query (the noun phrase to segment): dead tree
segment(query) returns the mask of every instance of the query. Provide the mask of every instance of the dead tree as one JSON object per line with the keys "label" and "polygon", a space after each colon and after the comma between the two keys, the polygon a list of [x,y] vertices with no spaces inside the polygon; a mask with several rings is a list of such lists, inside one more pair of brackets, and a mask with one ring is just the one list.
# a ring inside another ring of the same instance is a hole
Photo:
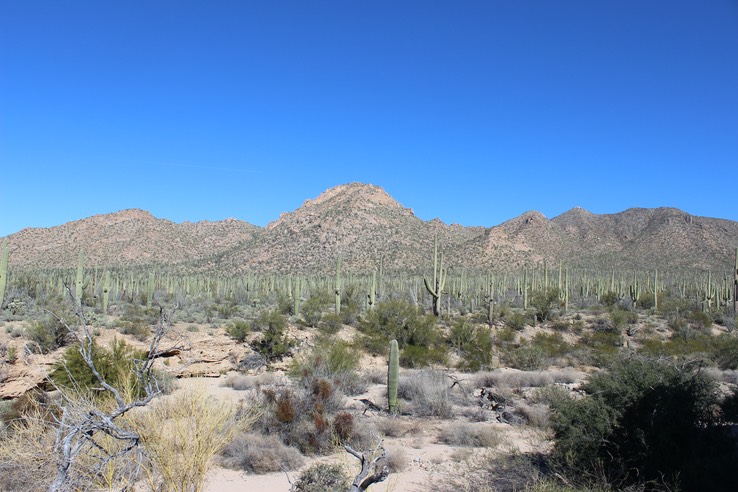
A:
{"label": "dead tree", "polygon": [[363,453],[358,451],[347,445],[343,446],[348,452],[359,460],[361,464],[361,470],[355,477],[350,487],[349,492],[358,492],[367,490],[373,484],[384,481],[389,476],[389,469],[385,463],[387,455],[382,443],[382,439],[374,437],[375,443],[371,449]]}
{"label": "dead tree", "polygon": [[[145,406],[161,393],[159,382],[152,370],[154,362],[164,351],[160,349],[160,344],[168,329],[168,319],[162,306],[156,303],[160,310],[158,323],[145,358],[134,361],[134,374],[141,389],[140,393],[128,398],[101,375],[93,359],[94,341],[86,321],[82,307],[73,301],[80,327],[73,329],[67,326],[70,332],[75,334],[79,343],[79,352],[101,389],[112,396],[113,404],[104,410],[84,392],[60,387],[60,412],[55,421],[56,433],[54,451],[56,459],[56,473],[48,492],[63,492],[82,489],[91,482],[99,479],[105,468],[124,458],[133,458],[129,461],[136,464],[135,469],[143,462],[143,449],[141,445],[141,435],[122,424],[122,417],[135,408]],[[133,482],[139,470],[131,470]],[[71,289],[67,286],[68,295],[75,301]]]}

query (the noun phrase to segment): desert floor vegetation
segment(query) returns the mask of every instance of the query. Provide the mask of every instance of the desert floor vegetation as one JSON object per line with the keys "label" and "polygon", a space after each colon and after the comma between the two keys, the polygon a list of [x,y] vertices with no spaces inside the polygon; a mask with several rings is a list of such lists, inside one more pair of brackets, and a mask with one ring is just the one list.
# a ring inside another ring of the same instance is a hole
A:
{"label": "desert floor vegetation", "polygon": [[[80,449],[68,465],[89,491],[134,486],[142,490],[264,490],[347,490],[361,471],[356,453],[373,463],[365,478],[389,472],[369,490],[731,490],[737,483],[729,463],[736,461],[735,427],[738,423],[738,338],[730,305],[705,298],[697,284],[655,289],[609,291],[580,279],[579,295],[570,287],[569,297],[551,281],[548,289],[511,283],[485,299],[469,293],[468,277],[456,279],[455,295],[443,295],[435,317],[421,281],[411,295],[407,278],[385,279],[383,294],[369,302],[361,278],[332,289],[333,279],[301,283],[276,277],[259,283],[259,296],[250,291],[185,293],[156,289],[118,297],[103,311],[99,296],[85,290],[78,306],[39,287],[24,291],[23,283],[11,284],[12,302],[3,302],[0,316],[0,490],[49,490],[60,468],[59,437],[71,414],[113,416],[116,427],[93,427],[79,434]],[[388,354],[391,339],[398,342],[397,408],[389,413]],[[158,332],[157,305],[169,311],[167,333]],[[78,313],[83,313],[87,336],[79,338]],[[116,432],[132,437],[130,447]]]}

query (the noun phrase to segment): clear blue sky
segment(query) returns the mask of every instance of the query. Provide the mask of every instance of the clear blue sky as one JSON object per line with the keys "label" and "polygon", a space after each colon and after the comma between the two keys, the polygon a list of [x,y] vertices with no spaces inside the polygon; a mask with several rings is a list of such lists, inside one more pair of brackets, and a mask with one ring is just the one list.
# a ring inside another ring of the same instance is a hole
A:
{"label": "clear blue sky", "polygon": [[379,185],[424,220],[438,217],[448,223],[491,226],[535,208],[551,218],[577,205],[596,213],[614,213],[630,207],[675,206],[694,214],[738,220],[736,193],[738,162],[738,0],[540,0],[416,1],[148,0],[144,1],[0,0],[0,237],[27,227],[46,227],[96,214],[136,207],[173,221],[236,218],[262,226],[330,187],[355,180]]}

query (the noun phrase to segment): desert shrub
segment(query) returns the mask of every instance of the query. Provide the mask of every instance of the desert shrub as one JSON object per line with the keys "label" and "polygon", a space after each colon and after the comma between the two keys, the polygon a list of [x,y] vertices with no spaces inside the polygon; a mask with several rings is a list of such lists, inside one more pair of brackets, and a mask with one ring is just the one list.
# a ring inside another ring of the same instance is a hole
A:
{"label": "desert shrub", "polygon": [[319,324],[323,315],[323,311],[332,303],[332,294],[326,290],[318,290],[320,291],[313,292],[307,300],[300,305],[300,312],[306,325],[310,327],[317,327]]}
{"label": "desert shrub", "polygon": [[[106,382],[119,389],[128,397],[135,398],[142,396],[144,390],[134,371],[134,359],[142,360],[146,358],[145,352],[136,350],[123,340],[114,339],[108,347],[99,347],[94,342],[91,348],[92,360],[97,370]],[[65,351],[62,361],[55,366],[50,375],[53,382],[60,387],[72,390],[84,390],[88,396],[95,398],[99,396],[110,397],[110,393],[101,389],[99,381],[83,358],[78,346],[73,346]]]}
{"label": "desert shrub", "polygon": [[461,359],[459,363],[459,368],[474,371],[478,371],[490,367],[492,363],[493,347],[493,341],[491,331],[488,327],[473,324],[465,318],[461,318],[453,323],[449,340],[452,346],[456,350]]}
{"label": "desert shrub", "polygon": [[514,408],[514,412],[518,415],[522,416],[527,424],[539,428],[547,428],[549,424],[549,409],[548,405],[539,403],[528,404],[528,403],[521,401],[517,401]]}
{"label": "desert shrub", "polygon": [[359,330],[365,335],[362,342],[367,349],[374,353],[387,353],[389,340],[396,339],[400,348],[404,350],[408,346],[422,347],[426,350],[411,349],[410,353],[405,355],[405,363],[425,363],[421,360],[433,362],[439,359],[444,352],[442,340],[436,325],[436,318],[431,315],[418,315],[415,306],[407,301],[394,299],[380,302],[359,322]]}
{"label": "desert shrub", "polygon": [[655,300],[653,292],[642,292],[639,297],[637,302],[637,306],[645,310],[652,309],[655,305]]}
{"label": "desert shrub", "polygon": [[611,308],[620,301],[620,295],[615,292],[609,291],[600,296],[599,299],[600,304],[606,307]]}
{"label": "desert shrub", "polygon": [[537,370],[545,367],[545,355],[543,351],[540,347],[529,343],[525,343],[517,347],[511,347],[501,351],[501,362],[506,366],[513,368],[524,370]]}
{"label": "desert shrub", "polygon": [[713,320],[711,316],[704,312],[699,310],[693,310],[689,315],[689,319],[690,323],[695,329],[700,330],[704,330],[711,327],[713,323]]}
{"label": "desert shrub", "polygon": [[[29,340],[38,351],[45,354],[65,345],[71,339],[69,331],[63,320],[49,314],[41,320],[30,321],[24,332],[25,338]],[[65,317],[69,320],[74,320],[73,315],[70,314]]]}
{"label": "desert shrub", "polygon": [[240,343],[244,342],[251,331],[251,328],[248,323],[244,320],[233,320],[226,328],[226,333]]}
{"label": "desert shrub", "polygon": [[400,352],[400,366],[408,368],[421,368],[433,365],[443,365],[447,364],[448,354],[446,347],[442,345],[438,345],[429,347],[416,345],[406,345]]}
{"label": "desert shrub", "polygon": [[302,455],[297,449],[283,445],[277,436],[266,436],[256,433],[242,433],[237,435],[227,444],[223,448],[220,453],[220,464],[227,468],[246,471],[250,473],[261,474],[284,470],[288,471],[300,468],[305,460]]}
{"label": "desert shrub", "polygon": [[593,375],[583,387],[587,395],[584,399],[563,401],[557,404],[552,415],[552,425],[555,435],[554,457],[573,476],[601,476],[610,484],[617,487],[662,483],[671,489],[698,490],[730,490],[736,487],[736,478],[729,463],[737,458],[735,443],[730,440],[718,419],[719,395],[716,385],[704,373],[692,368],[641,357],[616,360],[606,371]]}
{"label": "desert shrub", "polygon": [[151,333],[151,325],[158,321],[158,317],[157,313],[154,309],[148,310],[140,305],[134,304],[127,304],[125,310],[118,323],[118,331],[123,334],[132,336],[138,340],[143,341],[147,340]]}
{"label": "desert shrub", "polygon": [[[610,311],[609,314],[611,325],[611,330],[619,331],[623,329],[626,324],[628,320],[628,313],[624,310],[615,308]],[[610,331],[608,330],[600,330],[603,331]]]}
{"label": "desert shrub", "polygon": [[532,345],[541,349],[544,355],[549,358],[559,358],[565,356],[572,350],[572,346],[566,342],[560,333],[549,334],[544,332],[540,332],[535,335],[531,341]]}
{"label": "desert shrub", "polygon": [[379,465],[380,467],[387,466],[391,474],[392,473],[398,473],[403,471],[407,468],[409,459],[404,448],[400,447],[392,447],[386,449],[386,458],[380,461]]}
{"label": "desert shrub", "polygon": [[349,489],[350,481],[341,466],[336,464],[316,463],[302,472],[295,483],[295,488],[296,492],[344,492]]}
{"label": "desert shrub", "polygon": [[522,331],[529,322],[529,317],[520,312],[516,311],[509,314],[505,319],[505,325],[512,330],[517,331]]}
{"label": "desert shrub", "polygon": [[412,374],[400,377],[398,387],[398,396],[413,403],[413,414],[421,416],[435,416],[443,418],[449,418],[453,416],[452,406],[450,400],[448,378],[443,372],[434,370],[423,370]]}
{"label": "desert shrub", "polygon": [[323,315],[322,319],[318,326],[320,333],[327,335],[332,335],[338,333],[343,325],[342,316],[334,313],[329,313],[324,315]]}
{"label": "desert shrub", "polygon": [[438,437],[439,442],[456,446],[481,447],[493,448],[499,445],[502,441],[500,434],[496,429],[488,425],[481,424],[457,423],[453,423],[442,428]]}
{"label": "desert shrub", "polygon": [[550,407],[556,407],[563,404],[566,401],[571,398],[569,390],[562,386],[558,385],[547,385],[535,389],[530,398],[530,402],[537,404],[544,404]]}
{"label": "desert shrub", "polygon": [[605,364],[613,357],[617,354],[623,342],[620,334],[612,331],[596,331],[583,334],[580,340],[581,344],[589,350],[583,356],[586,362],[592,363],[596,365],[601,365]]}
{"label": "desert shrub", "polygon": [[269,362],[280,359],[290,353],[290,351],[295,344],[294,340],[290,339],[286,333],[287,321],[284,316],[275,310],[271,311],[263,311],[261,315],[255,320],[252,326],[254,330],[262,332],[262,336],[250,344],[252,349],[263,356]]}
{"label": "desert shrub", "polygon": [[556,288],[550,288],[543,291],[539,291],[533,294],[530,305],[535,309],[535,315],[537,320],[542,322],[547,320],[551,315],[554,308],[558,306],[559,300],[559,290]]}
{"label": "desert shrub", "polygon": [[205,392],[204,388],[195,388],[155,401],[143,412],[137,414],[130,422],[141,437],[142,444],[152,468],[152,473],[148,475],[149,486],[154,490],[183,492],[190,490],[201,490],[204,479],[209,467],[210,460],[239,433],[249,428],[258,417],[258,409],[254,407],[245,408],[215,400]]}
{"label": "desert shrub", "polygon": [[286,330],[287,326],[287,318],[276,309],[270,310],[265,310],[261,311],[257,317],[252,322],[251,327],[254,331],[261,332],[266,332],[270,331],[277,332],[282,332]]}
{"label": "desert shrub", "polygon": [[357,371],[359,366],[359,357],[348,342],[320,337],[316,340],[315,345],[307,354],[293,360],[289,372],[292,377],[298,379],[305,388],[309,388],[313,386],[315,380],[322,379],[329,381],[346,393],[352,395],[361,393],[365,387]]}

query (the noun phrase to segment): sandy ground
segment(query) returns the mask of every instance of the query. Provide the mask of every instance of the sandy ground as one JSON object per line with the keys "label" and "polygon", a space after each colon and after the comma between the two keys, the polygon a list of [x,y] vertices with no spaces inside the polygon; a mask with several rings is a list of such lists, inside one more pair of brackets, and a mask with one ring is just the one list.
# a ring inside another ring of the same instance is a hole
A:
{"label": "sandy ground", "polygon": [[[460,420],[467,421],[462,415],[453,420],[412,417],[399,417],[410,431],[399,438],[385,438],[384,444],[389,454],[395,454],[404,465],[403,471],[391,473],[387,481],[372,486],[370,490],[378,492],[393,491],[425,491],[434,479],[464,467],[464,459],[484,453],[491,454],[496,451],[480,448],[464,448],[437,443],[437,434],[442,427]],[[283,472],[255,475],[214,466],[207,478],[205,492],[240,492],[246,490],[255,490],[261,492],[287,492],[290,487],[290,479],[295,482],[301,470],[290,471],[289,476]],[[524,426],[512,426],[491,421],[481,424],[494,427],[501,434],[503,443],[496,452],[508,452],[512,450],[527,451],[541,446],[544,436],[539,432]],[[238,400],[244,397],[244,391],[236,391],[224,385],[227,375],[219,378],[188,378],[179,381],[180,389],[192,385],[203,385],[214,398]],[[352,476],[359,471],[359,462],[342,449],[332,455],[321,457],[308,457],[301,471],[318,461],[341,464]],[[364,396],[376,398],[384,392],[384,385],[373,385]],[[347,398],[347,409],[361,415],[360,407],[354,398]],[[375,415],[361,416],[370,423],[386,417]]]}

